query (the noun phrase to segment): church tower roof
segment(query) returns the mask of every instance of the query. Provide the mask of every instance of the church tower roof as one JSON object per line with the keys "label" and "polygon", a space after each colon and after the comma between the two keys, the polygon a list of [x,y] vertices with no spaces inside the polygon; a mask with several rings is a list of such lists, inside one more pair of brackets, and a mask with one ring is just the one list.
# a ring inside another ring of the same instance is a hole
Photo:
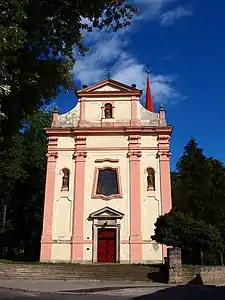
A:
{"label": "church tower roof", "polygon": [[154,112],[153,102],[152,97],[150,85],[150,78],[149,73],[151,72],[147,71],[147,77],[146,92],[146,109],[149,111]]}

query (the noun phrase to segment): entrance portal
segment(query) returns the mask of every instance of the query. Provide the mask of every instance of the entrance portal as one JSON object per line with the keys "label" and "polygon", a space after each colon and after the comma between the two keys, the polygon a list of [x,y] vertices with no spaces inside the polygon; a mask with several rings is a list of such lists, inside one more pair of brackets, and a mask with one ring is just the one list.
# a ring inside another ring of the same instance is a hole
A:
{"label": "entrance portal", "polygon": [[116,261],[116,229],[99,228],[98,231],[98,236],[97,255],[97,262],[100,263],[115,263]]}

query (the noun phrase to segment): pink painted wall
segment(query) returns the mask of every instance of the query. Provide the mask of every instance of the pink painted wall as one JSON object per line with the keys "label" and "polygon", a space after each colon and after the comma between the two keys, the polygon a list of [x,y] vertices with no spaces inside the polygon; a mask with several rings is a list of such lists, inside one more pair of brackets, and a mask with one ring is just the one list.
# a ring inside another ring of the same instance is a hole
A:
{"label": "pink painted wall", "polygon": [[73,208],[73,223],[72,227],[71,248],[71,261],[76,262],[81,262],[83,259],[83,242],[84,238],[83,234],[84,230],[84,201],[85,173],[85,163],[87,155],[85,151],[86,145],[86,137],[82,136],[83,137],[79,136],[75,138],[75,151],[74,155],[75,165],[74,191]]}
{"label": "pink painted wall", "polygon": [[140,163],[141,151],[138,151],[138,148],[140,148],[140,135],[130,135],[129,138],[129,150],[128,154],[129,158],[130,174],[130,263],[138,263],[142,261],[142,226],[141,205],[141,191],[140,168]]}
{"label": "pink painted wall", "polygon": [[40,261],[51,261],[52,245],[52,233],[53,217],[54,201],[55,181],[55,177],[56,165],[58,156],[57,147],[57,143],[58,139],[50,136],[48,145],[47,162],[46,182],[45,193],[44,209],[43,222],[43,227],[42,231],[41,244]]}

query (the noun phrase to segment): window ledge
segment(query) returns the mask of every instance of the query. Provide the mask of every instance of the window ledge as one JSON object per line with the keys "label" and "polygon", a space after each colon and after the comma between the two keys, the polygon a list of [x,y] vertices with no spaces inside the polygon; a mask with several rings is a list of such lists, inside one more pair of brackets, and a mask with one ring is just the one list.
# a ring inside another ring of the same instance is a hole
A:
{"label": "window ledge", "polygon": [[91,198],[94,199],[110,200],[115,199],[119,199],[123,198],[122,195],[118,194],[115,194],[108,196],[103,195],[99,194],[95,194],[94,196],[93,194]]}

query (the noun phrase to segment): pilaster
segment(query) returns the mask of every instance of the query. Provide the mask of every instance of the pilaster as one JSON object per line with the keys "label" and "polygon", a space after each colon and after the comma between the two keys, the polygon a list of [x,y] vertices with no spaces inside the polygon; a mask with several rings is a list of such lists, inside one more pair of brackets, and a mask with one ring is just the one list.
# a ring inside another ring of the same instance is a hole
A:
{"label": "pilaster", "polygon": [[75,170],[74,187],[73,210],[72,236],[71,239],[71,262],[81,262],[83,259],[83,242],[84,210],[84,200],[85,178],[85,164],[87,155],[86,148],[86,137],[79,136],[75,138],[75,151],[73,156],[75,163]]}
{"label": "pilaster", "polygon": [[[159,135],[158,140],[158,153],[157,155],[159,159],[160,174],[160,178],[161,200],[161,205],[162,215],[166,214],[167,213],[171,210],[172,206],[171,187],[170,166],[170,155],[171,157],[170,148],[170,136],[168,135]],[[163,254],[165,258],[167,255],[167,247],[163,245]]]}
{"label": "pilaster", "polygon": [[130,240],[129,238],[130,246],[130,263],[140,263],[142,260],[142,225],[141,202],[141,189],[140,166],[140,159],[142,155],[140,148],[140,135],[129,135],[129,149],[128,153],[130,172]]}
{"label": "pilaster", "polygon": [[40,261],[51,261],[52,243],[52,238],[53,216],[54,203],[55,181],[55,175],[57,159],[58,158],[57,145],[58,139],[54,137],[48,137],[48,144],[47,163],[46,180],[45,193],[44,208],[43,221],[43,225],[41,241],[41,246]]}

